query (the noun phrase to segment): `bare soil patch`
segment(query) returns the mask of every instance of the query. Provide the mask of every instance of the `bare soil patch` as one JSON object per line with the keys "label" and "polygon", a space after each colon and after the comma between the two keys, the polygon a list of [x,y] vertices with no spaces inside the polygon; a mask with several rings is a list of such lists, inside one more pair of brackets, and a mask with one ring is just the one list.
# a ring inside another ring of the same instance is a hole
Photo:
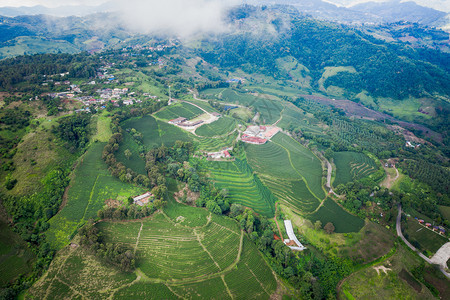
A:
{"label": "bare soil patch", "polygon": [[105,203],[108,207],[116,208],[121,206],[123,204],[119,201],[114,199],[107,199],[106,198]]}
{"label": "bare soil patch", "polygon": [[178,192],[174,193],[175,200],[180,203],[194,204],[197,199],[199,198],[200,194],[199,192],[194,192],[190,190],[186,184],[183,189],[182,189]]}

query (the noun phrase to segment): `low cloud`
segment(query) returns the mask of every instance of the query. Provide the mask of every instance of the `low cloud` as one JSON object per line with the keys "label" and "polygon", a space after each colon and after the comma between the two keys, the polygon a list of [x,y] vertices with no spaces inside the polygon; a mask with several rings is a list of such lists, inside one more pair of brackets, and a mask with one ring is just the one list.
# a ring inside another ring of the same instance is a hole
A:
{"label": "low cloud", "polygon": [[239,0],[226,1],[224,0],[149,0],[130,0],[128,1],[120,1],[120,10],[125,24],[132,29],[144,33],[160,33],[186,37],[201,32],[220,32],[227,29],[223,21],[224,14],[231,5],[239,4]]}

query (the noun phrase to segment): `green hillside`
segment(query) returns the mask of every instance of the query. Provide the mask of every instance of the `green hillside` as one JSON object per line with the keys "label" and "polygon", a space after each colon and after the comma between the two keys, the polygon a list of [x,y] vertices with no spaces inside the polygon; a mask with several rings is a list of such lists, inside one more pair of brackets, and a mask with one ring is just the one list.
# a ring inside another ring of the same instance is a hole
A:
{"label": "green hillside", "polygon": [[[138,258],[136,263],[137,267],[136,273],[120,273],[116,269],[99,263],[95,258],[80,247],[76,248],[67,247],[57,256],[46,275],[28,293],[30,297],[72,297],[78,294],[91,298],[101,298],[108,297],[119,299],[140,296],[147,299],[172,298],[249,298],[268,299],[278,285],[269,267],[258,252],[256,247],[239,228],[236,222],[224,217],[213,216],[201,209],[187,208],[182,215],[172,218],[170,210],[180,211],[174,206],[168,208],[167,216],[163,211],[148,219],[124,223],[118,222],[102,222],[97,225],[107,242],[121,242],[135,249]],[[202,218],[191,224],[191,218],[196,216],[196,212],[200,212]],[[96,275],[93,281],[92,274]]]}

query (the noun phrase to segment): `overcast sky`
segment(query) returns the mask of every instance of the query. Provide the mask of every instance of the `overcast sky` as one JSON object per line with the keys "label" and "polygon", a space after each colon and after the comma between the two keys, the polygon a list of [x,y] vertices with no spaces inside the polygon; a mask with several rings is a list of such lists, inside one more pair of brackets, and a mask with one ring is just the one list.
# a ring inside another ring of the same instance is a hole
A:
{"label": "overcast sky", "polygon": [[[53,7],[65,5],[70,5],[81,4],[94,6],[109,1],[107,0],[0,0],[0,7],[7,6],[26,6],[43,5],[49,7]],[[401,0],[402,2],[409,1],[413,1],[421,5],[431,7],[443,11],[450,12],[450,0]],[[376,2],[384,2],[390,0],[322,0],[324,1],[332,3],[343,6],[349,6],[363,2],[375,1]],[[126,0],[116,0],[118,1],[129,2]],[[190,0],[184,0],[187,2]],[[159,1],[164,2],[164,0]]]}
{"label": "overcast sky", "polygon": [[91,5],[97,5],[108,1],[106,0],[0,0],[0,7],[3,6],[28,6],[43,5],[49,7],[53,7],[65,5],[74,5],[78,4]]}

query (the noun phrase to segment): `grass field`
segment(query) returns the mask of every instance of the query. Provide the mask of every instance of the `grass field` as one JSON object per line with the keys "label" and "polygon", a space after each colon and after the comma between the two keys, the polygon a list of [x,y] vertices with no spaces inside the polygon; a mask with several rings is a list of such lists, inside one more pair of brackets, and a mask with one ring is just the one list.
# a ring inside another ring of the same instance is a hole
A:
{"label": "grass field", "polygon": [[275,101],[263,96],[257,96],[245,93],[240,92],[229,88],[223,89],[210,89],[202,91],[202,95],[206,95],[227,103],[233,103],[254,108],[260,115],[259,121],[263,124],[272,124],[277,121],[280,117],[283,110],[283,106],[280,101]]}
{"label": "grass field", "polygon": [[103,114],[102,115],[94,116],[94,120],[96,120],[96,133],[93,137],[92,139],[93,141],[104,142],[108,142],[112,134],[111,127],[111,118],[108,117]]}
{"label": "grass field", "polygon": [[[123,131],[123,139],[119,146],[119,148],[115,155],[117,161],[122,162],[126,167],[131,169],[140,174],[146,174],[145,167],[145,162],[140,155],[140,147],[132,137],[127,131]],[[131,151],[132,154],[129,159],[124,154],[127,149]]]}
{"label": "grass field", "polygon": [[0,288],[17,278],[21,274],[26,274],[31,271],[31,267],[36,255],[29,251],[26,244],[17,233],[13,232],[9,226],[0,219],[0,274],[1,272],[0,281]]}
{"label": "grass field", "polygon": [[289,78],[293,81],[300,85],[304,88],[310,88],[311,77],[309,75],[310,71],[303,65],[298,62],[295,58],[291,56],[286,56],[288,57],[280,58],[276,60],[277,66],[282,72],[284,71]]}
{"label": "grass field", "polygon": [[146,149],[149,149],[161,146],[163,144],[168,147],[174,146],[176,140],[186,141],[192,141],[192,137],[188,133],[177,127],[167,123],[159,121],[154,118],[150,116],[145,116],[141,118],[134,118],[126,121],[121,125],[125,129],[129,129],[134,128],[139,132],[143,134],[143,144]]}
{"label": "grass field", "polygon": [[155,116],[161,119],[168,120],[174,119],[179,117],[183,117],[188,119],[192,119],[204,113],[202,110],[195,106],[185,102],[180,102],[182,103],[177,103],[166,107],[160,111],[155,114]]}
{"label": "grass field", "polygon": [[402,222],[402,230],[405,236],[405,238],[415,246],[417,246],[417,242],[420,246],[418,248],[423,251],[426,250],[430,251],[433,254],[442,246],[450,240],[430,230],[419,224],[419,222],[413,218],[409,218],[406,222],[406,224]]}
{"label": "grass field", "polygon": [[47,235],[48,239],[54,247],[61,248],[69,242],[71,235],[75,232],[76,228],[90,218],[96,217],[97,211],[105,205],[105,200],[110,199],[124,200],[131,196],[137,195],[145,191],[144,190],[122,182],[110,175],[106,165],[101,158],[101,154],[105,143],[94,143],[80,160],[71,181],[67,195],[67,202],[61,211],[51,219],[49,220],[50,228]]}
{"label": "grass field", "polygon": [[20,36],[22,37],[17,37],[8,43],[9,46],[7,46],[0,48],[0,59],[8,58],[26,54],[31,55],[39,53],[68,53],[72,54],[81,52],[80,50],[67,41],[59,41],[46,39],[45,37],[40,37]]}
{"label": "grass field", "polygon": [[333,223],[335,227],[335,232],[339,233],[358,232],[364,225],[364,221],[358,217],[352,215],[339,206],[336,202],[329,198],[328,197],[325,201],[323,206],[316,212],[308,216],[309,219],[314,222],[317,220],[321,221],[323,225],[329,222]]}
{"label": "grass field", "polygon": [[[411,274],[410,270],[420,265],[421,259],[399,245],[397,251],[392,257],[377,265],[366,268],[354,273],[347,278],[342,285],[339,295],[339,299],[433,299],[434,297],[428,289],[416,279]],[[377,272],[377,267],[386,267],[386,273],[381,269]]]}
{"label": "grass field", "polygon": [[49,270],[28,292],[27,298],[74,298],[78,297],[95,298],[127,299],[140,297],[146,299],[224,299],[228,298],[243,299],[268,299],[275,291],[277,283],[271,270],[259,253],[256,247],[240,229],[236,222],[223,216],[212,215],[203,209],[184,206],[172,202],[166,209],[166,213],[160,212],[150,218],[129,222],[102,222],[97,225],[103,234],[107,242],[122,242],[135,249],[137,257],[137,269],[135,273],[121,273],[114,268],[100,262],[81,248],[66,247],[56,257]]}
{"label": "grass field", "polygon": [[336,177],[334,181],[333,185],[336,186],[340,184],[345,184],[354,180],[358,180],[368,176],[376,172],[377,168],[376,163],[369,157],[362,153],[352,152],[347,151],[345,152],[338,152],[334,153],[333,157],[336,168]]}
{"label": "grass field", "polygon": [[440,205],[439,208],[439,210],[442,214],[444,218],[450,221],[450,206],[444,206]]}
{"label": "grass field", "polygon": [[271,192],[265,187],[259,179],[252,174],[251,170],[246,162],[246,161],[237,160],[233,162],[209,162],[208,167],[210,171],[212,179],[216,187],[228,190],[228,197],[231,203],[238,203],[246,207],[250,207],[256,212],[269,217],[273,217],[274,213],[274,207],[275,199]]}
{"label": "grass field", "polygon": [[74,154],[70,153],[63,144],[59,144],[55,142],[56,138],[50,132],[39,129],[34,132],[31,132],[24,137],[22,141],[17,147],[17,152],[13,159],[14,164],[16,168],[12,173],[12,177],[18,179],[17,185],[8,193],[20,196],[30,194],[37,192],[42,185],[41,180],[45,177],[48,172],[58,166],[69,166],[73,162],[75,158]]}
{"label": "grass field", "polygon": [[196,129],[195,133],[200,136],[205,137],[221,136],[231,132],[236,128],[236,123],[235,119],[226,116],[222,116],[216,121],[212,123],[203,125]]}

